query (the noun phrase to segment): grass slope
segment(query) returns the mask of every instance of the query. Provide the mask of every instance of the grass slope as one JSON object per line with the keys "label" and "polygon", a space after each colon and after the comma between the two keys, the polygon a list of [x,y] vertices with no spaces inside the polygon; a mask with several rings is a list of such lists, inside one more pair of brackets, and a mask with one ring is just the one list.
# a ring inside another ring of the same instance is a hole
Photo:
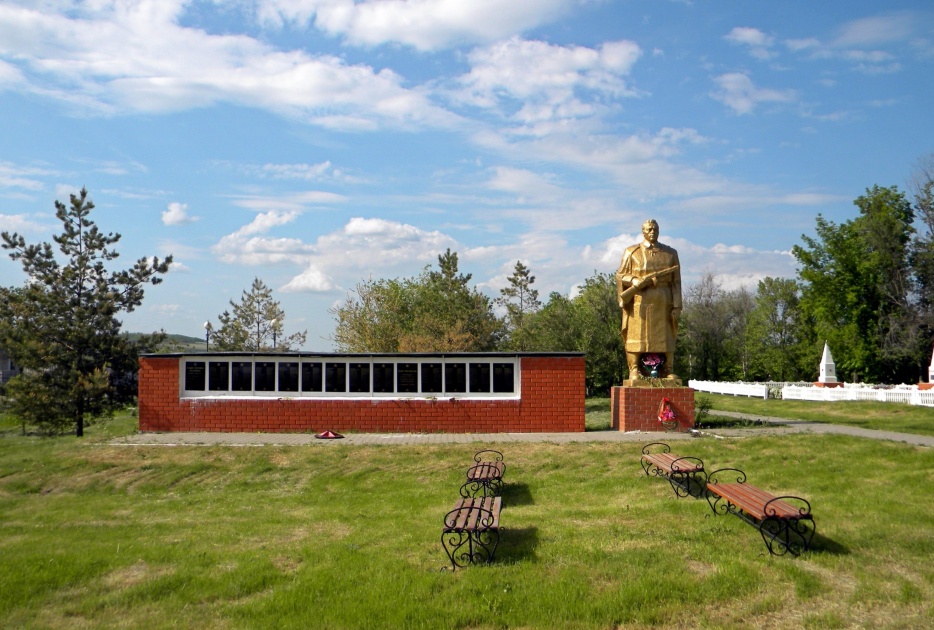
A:
{"label": "grass slope", "polygon": [[124,416],[90,427],[86,439],[21,437],[9,429],[0,435],[0,611],[4,627],[409,628],[631,628],[678,625],[703,628],[836,627],[927,628],[934,624],[934,499],[934,450],[840,436],[803,435],[681,442],[675,448],[704,459],[710,467],[737,466],[746,470],[751,482],[779,492],[805,495],[813,505],[818,534],[812,551],[799,558],[770,558],[757,532],[734,517],[712,517],[705,501],[676,499],[666,483],[642,474],[637,443],[501,444],[508,463],[502,523],[505,528],[495,564],[450,573],[440,543],[441,519],[453,502],[476,445],[354,447],[335,443],[296,447],[132,447],[108,445],[107,438],[133,431],[135,418]]}

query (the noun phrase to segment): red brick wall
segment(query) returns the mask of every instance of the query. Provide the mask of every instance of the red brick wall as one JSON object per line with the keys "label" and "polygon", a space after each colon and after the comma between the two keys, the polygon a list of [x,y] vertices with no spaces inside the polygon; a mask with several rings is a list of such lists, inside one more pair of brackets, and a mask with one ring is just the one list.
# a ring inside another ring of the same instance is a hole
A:
{"label": "red brick wall", "polygon": [[585,430],[584,411],[584,357],[521,357],[521,399],[485,400],[469,399],[383,399],[377,398],[343,399],[279,398],[180,398],[179,357],[140,357],[139,384],[139,431],[296,432],[440,432],[463,433],[508,432],[581,432]]}
{"label": "red brick wall", "polygon": [[694,427],[694,390],[687,387],[659,388],[649,387],[614,387],[611,391],[611,415],[613,428],[622,431],[664,431],[657,418],[660,404],[663,398],[668,398],[678,421],[678,430],[683,431]]}

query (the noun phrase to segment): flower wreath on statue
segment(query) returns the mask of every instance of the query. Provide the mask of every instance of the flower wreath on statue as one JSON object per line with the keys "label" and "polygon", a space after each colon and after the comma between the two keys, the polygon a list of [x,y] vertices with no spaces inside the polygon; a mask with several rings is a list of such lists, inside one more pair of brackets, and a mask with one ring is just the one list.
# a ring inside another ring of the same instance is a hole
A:
{"label": "flower wreath on statue", "polygon": [[664,425],[676,422],[676,415],[671,405],[670,399],[666,397],[663,397],[660,404],[657,417],[659,422]]}

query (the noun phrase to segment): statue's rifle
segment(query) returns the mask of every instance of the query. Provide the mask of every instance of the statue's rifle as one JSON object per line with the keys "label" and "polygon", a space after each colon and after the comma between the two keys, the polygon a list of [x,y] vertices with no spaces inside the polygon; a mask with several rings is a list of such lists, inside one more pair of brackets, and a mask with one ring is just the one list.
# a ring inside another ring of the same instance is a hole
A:
{"label": "statue's rifle", "polygon": [[[680,269],[680,265],[674,265],[674,266],[648,274],[642,277],[644,281],[650,281],[655,279],[672,273]],[[619,294],[619,302],[621,306],[628,302],[629,300],[645,283],[639,286],[641,287],[631,286]]]}

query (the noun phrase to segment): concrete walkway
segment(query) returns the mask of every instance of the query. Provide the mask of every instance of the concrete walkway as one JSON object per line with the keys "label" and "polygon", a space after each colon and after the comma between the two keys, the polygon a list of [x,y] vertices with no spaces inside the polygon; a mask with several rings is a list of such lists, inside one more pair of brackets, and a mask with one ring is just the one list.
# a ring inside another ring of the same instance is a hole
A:
{"label": "concrete walkway", "polygon": [[913,445],[934,447],[934,437],[894,432],[870,430],[854,427],[790,419],[766,417],[716,410],[717,415],[765,422],[774,426],[767,427],[707,430],[678,433],[599,431],[576,433],[479,433],[475,434],[427,433],[388,434],[366,433],[351,433],[340,439],[316,439],[313,434],[299,433],[228,433],[208,432],[186,433],[142,433],[112,440],[109,444],[134,446],[155,445],[173,446],[192,445],[206,446],[215,445],[246,446],[285,445],[391,445],[395,444],[414,445],[422,444],[535,442],[544,443],[607,442],[644,442],[648,440],[663,439],[667,441],[699,437],[734,438],[802,433],[840,434],[873,439],[901,442]]}

